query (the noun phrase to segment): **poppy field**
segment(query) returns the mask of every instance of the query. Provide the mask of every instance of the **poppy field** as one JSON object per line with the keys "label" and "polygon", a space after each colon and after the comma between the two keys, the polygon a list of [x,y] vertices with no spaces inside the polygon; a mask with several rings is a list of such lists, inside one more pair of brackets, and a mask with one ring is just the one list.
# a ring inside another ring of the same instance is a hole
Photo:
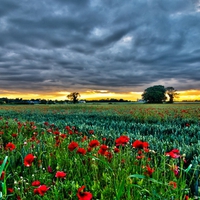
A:
{"label": "poppy field", "polygon": [[118,103],[119,104],[80,104],[74,105],[70,104],[58,105],[0,105],[0,199],[23,200],[27,199],[60,200],[135,200],[139,199],[156,200],[191,200],[199,198],[200,138],[200,104],[158,104],[158,105]]}

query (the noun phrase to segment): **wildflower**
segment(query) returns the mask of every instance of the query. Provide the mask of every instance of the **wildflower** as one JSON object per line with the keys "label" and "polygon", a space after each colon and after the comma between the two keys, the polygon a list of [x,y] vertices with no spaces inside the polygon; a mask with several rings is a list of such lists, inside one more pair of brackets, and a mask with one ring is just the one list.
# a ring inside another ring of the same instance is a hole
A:
{"label": "wildflower", "polygon": [[107,151],[104,153],[104,155],[108,160],[110,162],[112,158],[113,157],[111,152]]}
{"label": "wildflower", "polygon": [[59,136],[63,139],[64,139],[68,136],[66,134],[62,134]]}
{"label": "wildflower", "polygon": [[88,150],[86,150],[83,148],[78,148],[77,153],[80,154],[85,155],[87,151]]}
{"label": "wildflower", "polygon": [[83,139],[82,137],[81,142],[85,142],[83,141],[87,140],[87,136],[83,136]]}
{"label": "wildflower", "polygon": [[35,158],[33,154],[28,154],[24,159],[24,164],[26,167],[30,167],[31,166],[33,161],[34,161],[34,157]]}
{"label": "wildflower", "polygon": [[53,132],[54,135],[59,135],[60,133],[60,132],[56,130],[56,131]]}
{"label": "wildflower", "polygon": [[146,167],[146,171],[143,173],[146,175],[151,176],[152,174],[155,170],[148,165]]}
{"label": "wildflower", "polygon": [[14,137],[14,138],[18,136],[15,132],[14,134],[13,132],[12,137]]}
{"label": "wildflower", "polygon": [[177,165],[173,165],[172,164],[171,169],[174,173],[174,174],[177,178],[179,174],[179,170]]}
{"label": "wildflower", "polygon": [[175,159],[180,157],[180,151],[178,149],[174,149],[169,152],[165,153],[166,156],[170,156],[170,157]]}
{"label": "wildflower", "polygon": [[149,146],[148,142],[144,142],[139,140],[137,140],[133,142],[132,146],[135,148],[144,149],[148,149],[148,145]]}
{"label": "wildflower", "polygon": [[83,191],[85,187],[86,186],[83,186],[79,188],[77,194],[78,199],[81,200],[91,200],[92,198],[92,194],[89,192],[83,192]]}
{"label": "wildflower", "polygon": [[50,124],[48,122],[44,122],[44,125],[47,126]]}
{"label": "wildflower", "polygon": [[78,147],[78,143],[73,141],[68,145],[68,149],[71,151],[72,151]]}
{"label": "wildflower", "polygon": [[87,152],[91,152],[92,150],[91,146],[90,148],[89,146],[87,149]]}
{"label": "wildflower", "polygon": [[5,176],[5,171],[2,171],[1,175],[0,180],[3,180]]}
{"label": "wildflower", "polygon": [[39,194],[39,192],[38,188],[36,188],[33,190],[34,194]]}
{"label": "wildflower", "polygon": [[5,150],[8,150],[13,151],[16,147],[13,143],[9,142],[7,145],[6,143]]}
{"label": "wildflower", "polygon": [[114,149],[114,153],[119,153],[120,151],[120,149],[116,147]]}
{"label": "wildflower", "polygon": [[32,186],[40,186],[41,185],[40,181],[37,180],[32,182]]}
{"label": "wildflower", "polygon": [[57,171],[55,177],[58,178],[65,178],[66,177],[66,173],[65,173],[62,171]]}
{"label": "wildflower", "polygon": [[98,153],[102,155],[104,155],[107,150],[108,150],[108,146],[106,145],[101,145],[99,150]]}
{"label": "wildflower", "polygon": [[94,130],[89,130],[88,133],[90,134],[94,134]]}
{"label": "wildflower", "polygon": [[93,148],[99,146],[100,144],[101,143],[97,140],[91,140],[89,144],[89,147]]}
{"label": "wildflower", "polygon": [[141,155],[136,156],[136,159],[140,160],[144,158],[145,157],[142,153]]}
{"label": "wildflower", "polygon": [[171,185],[173,189],[176,189],[177,187],[177,183],[173,181],[170,181],[169,184],[170,187]]}
{"label": "wildflower", "polygon": [[48,166],[47,169],[48,172],[51,173],[54,171],[52,169],[51,166]]}
{"label": "wildflower", "polygon": [[7,188],[7,192],[9,193],[13,193],[14,191],[14,189],[12,188]]}
{"label": "wildflower", "polygon": [[65,128],[66,130],[70,130],[70,126],[66,126]]}
{"label": "wildflower", "polygon": [[57,139],[55,145],[57,147],[59,147],[61,144],[61,140]]}
{"label": "wildflower", "polygon": [[34,194],[39,194],[40,196],[44,196],[44,195],[47,191],[49,188],[45,185],[40,185],[38,188],[34,189]]}
{"label": "wildflower", "polygon": [[187,195],[185,195],[185,200],[189,200],[189,196]]}
{"label": "wildflower", "polygon": [[115,140],[116,146],[118,146],[122,145],[122,146],[126,145],[129,141],[129,137],[124,135],[121,136]]}

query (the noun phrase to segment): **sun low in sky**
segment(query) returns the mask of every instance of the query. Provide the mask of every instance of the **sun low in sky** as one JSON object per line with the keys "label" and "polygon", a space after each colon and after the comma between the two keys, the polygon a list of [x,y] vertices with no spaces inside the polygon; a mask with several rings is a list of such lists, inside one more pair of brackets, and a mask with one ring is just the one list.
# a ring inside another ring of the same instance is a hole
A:
{"label": "sun low in sky", "polygon": [[146,88],[156,85],[162,85],[166,87],[174,87],[180,94],[179,100],[196,100],[200,99],[200,28],[199,24],[200,18],[200,0],[178,0],[128,0],[124,1],[120,0],[107,1],[93,0],[49,0],[33,1],[29,4],[24,0],[19,1],[13,0],[1,0],[0,15],[0,97],[19,98],[64,99],[71,92],[79,92],[83,99],[119,98],[130,100],[140,99],[143,92]]}

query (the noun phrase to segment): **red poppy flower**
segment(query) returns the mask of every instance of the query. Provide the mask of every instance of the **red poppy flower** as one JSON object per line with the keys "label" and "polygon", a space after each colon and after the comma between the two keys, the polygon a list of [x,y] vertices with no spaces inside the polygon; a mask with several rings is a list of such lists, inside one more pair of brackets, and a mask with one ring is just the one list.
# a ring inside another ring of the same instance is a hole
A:
{"label": "red poppy flower", "polygon": [[87,152],[91,152],[92,150],[91,146],[90,148],[89,146],[87,149]]}
{"label": "red poppy flower", "polygon": [[91,200],[92,198],[92,194],[89,192],[83,192],[83,191],[85,187],[86,186],[82,186],[82,187],[78,189],[77,196],[79,200]]}
{"label": "red poppy flower", "polygon": [[30,167],[31,166],[33,161],[34,161],[34,157],[35,158],[33,154],[28,154],[24,159],[24,164],[26,167]]}
{"label": "red poppy flower", "polygon": [[5,171],[2,171],[1,175],[0,180],[3,180],[5,176]]}
{"label": "red poppy flower", "polygon": [[121,136],[115,140],[116,146],[118,146],[122,145],[122,146],[126,145],[129,141],[129,137],[124,135]]}
{"label": "red poppy flower", "polygon": [[13,143],[9,142],[7,145],[6,143],[5,150],[8,150],[13,151],[16,147]]}
{"label": "red poppy flower", "polygon": [[89,132],[88,130],[89,134],[94,134],[94,130],[89,130]]}
{"label": "red poppy flower", "polygon": [[68,136],[66,134],[62,134],[59,136],[63,139],[64,139]]}
{"label": "red poppy flower", "polygon": [[101,143],[97,140],[91,140],[89,144],[89,147],[93,148],[99,146],[100,144]]}
{"label": "red poppy flower", "polygon": [[15,132],[14,134],[13,132],[12,137],[14,137],[14,138],[18,136]]}
{"label": "red poppy flower", "polygon": [[73,141],[68,145],[68,149],[71,151],[72,151],[78,147],[78,143]]}
{"label": "red poppy flower", "polygon": [[48,122],[44,122],[44,125],[47,126],[50,124]]}
{"label": "red poppy flower", "polygon": [[81,142],[85,142],[83,141],[87,140],[87,136],[83,136],[83,139],[82,137]]}
{"label": "red poppy flower", "polygon": [[39,192],[38,188],[36,188],[33,190],[34,194],[39,194]]}
{"label": "red poppy flower", "polygon": [[146,169],[146,170],[144,174],[149,176],[153,175],[152,174],[155,170],[149,166],[147,164]]}
{"label": "red poppy flower", "polygon": [[104,151],[108,150],[108,146],[103,144],[103,145],[100,146],[100,150],[101,149]]}
{"label": "red poppy flower", "polygon": [[59,135],[61,133],[57,130],[52,133],[55,135]]}
{"label": "red poppy flower", "polygon": [[180,157],[180,151],[178,149],[174,149],[169,152],[165,153],[166,156],[170,156],[170,157],[175,159]]}
{"label": "red poppy flower", "polygon": [[66,130],[70,130],[70,126],[66,126],[65,128]]}
{"label": "red poppy flower", "polygon": [[113,157],[111,152],[107,151],[106,151],[104,155],[108,160],[110,162],[112,158]]}
{"label": "red poppy flower", "polygon": [[36,189],[34,191],[35,194],[39,194],[40,196],[44,196],[44,195],[47,191],[49,188],[45,185],[41,185]]}
{"label": "red poppy flower", "polygon": [[146,149],[147,149],[149,145],[148,142],[143,142],[139,140],[137,140],[133,142],[132,146],[135,148],[143,149],[141,148]]}
{"label": "red poppy flower", "polygon": [[103,144],[104,145],[101,145],[99,150],[98,153],[102,155],[105,155],[105,153],[108,149],[108,146]]}
{"label": "red poppy flower", "polygon": [[119,153],[120,151],[120,149],[116,147],[114,149],[114,153]]}
{"label": "red poppy flower", "polygon": [[140,160],[144,158],[145,156],[142,154],[138,156],[136,156],[136,159]]}
{"label": "red poppy flower", "polygon": [[32,182],[32,186],[40,186],[41,185],[40,181],[37,180]]}
{"label": "red poppy flower", "polygon": [[179,175],[179,169],[177,165],[173,165],[171,168],[171,169],[174,173],[174,175],[178,177]]}
{"label": "red poppy flower", "polygon": [[66,173],[65,173],[62,171],[57,171],[55,177],[58,178],[65,178],[66,177]]}
{"label": "red poppy flower", "polygon": [[9,193],[13,193],[14,191],[14,189],[12,188],[7,188],[7,192]]}
{"label": "red poppy flower", "polygon": [[176,189],[177,187],[177,183],[173,181],[170,181],[169,184],[170,187],[171,185],[173,189]]}
{"label": "red poppy flower", "polygon": [[189,196],[187,195],[185,195],[185,200],[189,200]]}
{"label": "red poppy flower", "polygon": [[87,152],[88,151],[83,148],[78,148],[77,153],[80,154],[85,155]]}
{"label": "red poppy flower", "polygon": [[187,123],[186,122],[185,126],[188,127],[191,125]]}

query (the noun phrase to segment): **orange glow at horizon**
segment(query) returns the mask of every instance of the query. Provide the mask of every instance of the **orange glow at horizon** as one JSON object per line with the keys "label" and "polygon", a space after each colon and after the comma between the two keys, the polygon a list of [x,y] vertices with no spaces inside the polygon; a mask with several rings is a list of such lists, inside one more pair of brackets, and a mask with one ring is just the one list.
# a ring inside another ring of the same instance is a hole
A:
{"label": "orange glow at horizon", "polygon": [[[90,100],[110,99],[112,98],[117,99],[121,99],[135,101],[142,98],[141,96],[143,92],[136,92],[118,93],[112,92],[105,90],[93,90],[95,91],[90,91],[80,92],[81,98],[81,99]],[[6,97],[11,99],[20,98],[25,99],[23,100],[32,99],[38,99],[57,100],[65,100],[67,99],[67,95],[71,93],[67,91],[54,92],[50,93],[22,93],[14,91],[1,91],[0,89],[0,98]],[[180,96],[174,100],[176,101],[180,101],[185,100],[192,101],[196,100],[200,100],[200,90],[189,90],[185,91],[178,91],[179,95]]]}

